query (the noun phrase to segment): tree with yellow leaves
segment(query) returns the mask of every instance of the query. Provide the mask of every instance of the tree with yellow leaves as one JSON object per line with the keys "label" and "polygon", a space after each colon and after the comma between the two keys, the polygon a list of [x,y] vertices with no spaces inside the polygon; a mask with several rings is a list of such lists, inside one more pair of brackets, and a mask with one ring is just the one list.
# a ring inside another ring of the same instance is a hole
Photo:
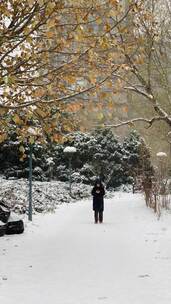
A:
{"label": "tree with yellow leaves", "polygon": [[[158,103],[157,98],[149,80],[152,74],[150,70],[152,57],[153,43],[149,44],[148,37],[152,37],[156,43],[156,27],[154,23],[153,11],[140,0],[131,0],[126,7],[124,1],[112,0],[79,1],[71,0],[66,1],[60,0],[1,0],[0,5],[0,126],[0,142],[4,141],[7,137],[10,130],[14,130],[21,141],[31,136],[29,130],[34,127],[35,133],[39,136],[45,135],[51,140],[58,141],[62,135],[79,127],[80,122],[76,113],[90,101],[98,105],[98,96],[105,96],[108,100],[108,92],[105,88],[109,88],[110,96],[123,89],[136,92],[138,94],[147,98],[158,115],[150,120],[140,119],[151,123],[155,120],[165,120],[170,125],[170,117]],[[144,63],[144,56],[150,60],[146,67],[148,72],[144,74],[141,69]]]}
{"label": "tree with yellow leaves", "polygon": [[[0,113],[1,119],[0,124],[1,128],[0,141],[6,139],[10,128],[14,129],[21,140],[28,136],[30,126],[36,126],[38,135],[46,134],[51,139],[58,140],[62,131],[67,132],[77,126],[76,119],[70,117],[70,113],[74,113],[80,109],[87,100],[91,99],[110,78],[112,73],[118,70],[122,62],[122,57],[117,41],[119,28],[128,14],[133,8],[133,2],[125,13],[120,1],[114,0],[78,1],[72,0],[68,1],[56,0],[5,0],[0,2]],[[116,29],[116,37],[112,33]]]}

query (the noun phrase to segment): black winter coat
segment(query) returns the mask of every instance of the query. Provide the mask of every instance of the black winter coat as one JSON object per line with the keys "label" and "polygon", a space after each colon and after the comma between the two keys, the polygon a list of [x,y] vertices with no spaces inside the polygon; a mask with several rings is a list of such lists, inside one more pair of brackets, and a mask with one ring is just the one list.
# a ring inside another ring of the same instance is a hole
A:
{"label": "black winter coat", "polygon": [[[99,187],[101,188],[93,187],[92,191],[93,199],[93,210],[96,211],[103,211],[104,209],[104,199],[105,191],[103,186]],[[100,193],[95,192],[98,190],[100,190]]]}

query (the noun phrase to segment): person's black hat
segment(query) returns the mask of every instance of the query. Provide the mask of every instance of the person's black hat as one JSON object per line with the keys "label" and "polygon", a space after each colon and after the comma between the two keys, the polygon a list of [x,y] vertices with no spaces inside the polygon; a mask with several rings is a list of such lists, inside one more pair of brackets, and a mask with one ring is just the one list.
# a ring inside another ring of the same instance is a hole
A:
{"label": "person's black hat", "polygon": [[101,184],[102,182],[99,176],[98,178],[96,178],[95,182],[95,186],[97,184]]}

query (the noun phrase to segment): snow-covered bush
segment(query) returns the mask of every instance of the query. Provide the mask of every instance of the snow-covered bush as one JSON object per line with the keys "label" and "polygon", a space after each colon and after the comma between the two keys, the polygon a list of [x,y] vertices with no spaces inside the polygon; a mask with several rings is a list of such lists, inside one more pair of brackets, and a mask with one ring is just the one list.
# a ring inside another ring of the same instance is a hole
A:
{"label": "snow-covered bush", "polygon": [[79,172],[76,172],[72,173],[72,177],[71,175],[72,179],[72,182],[79,183],[83,182],[82,181],[82,178]]}
{"label": "snow-covered bush", "polygon": [[[79,200],[83,198],[89,198],[91,195],[91,186],[80,183],[72,183],[72,198],[70,197],[69,190],[69,184],[65,182],[56,181],[46,182],[33,181],[32,194],[33,209],[33,213],[37,212],[39,213],[50,212],[54,212],[58,205],[64,203],[75,202],[75,200]],[[0,203],[2,203],[16,213],[21,214],[28,213],[28,209],[29,191],[28,182],[26,179],[12,180],[7,180],[0,177],[1,188],[0,189],[0,196],[1,198]]]}
{"label": "snow-covered bush", "polygon": [[[89,133],[78,132],[70,134],[63,144],[51,144],[44,146],[35,143],[33,149],[33,179],[41,181],[57,180],[67,182],[69,178],[69,159],[64,150],[68,145],[77,149],[72,158],[71,164],[72,168],[72,182],[81,182],[85,184],[93,184],[96,177],[100,176],[105,183],[107,188],[115,188],[125,184],[132,183],[132,178],[143,171],[143,170],[152,172],[152,167],[150,161],[150,153],[144,141],[137,132],[133,131],[122,141],[114,135],[112,131],[108,129],[99,129]],[[29,170],[29,150],[27,146],[25,148],[26,157],[22,163],[19,159],[20,155],[19,150],[19,143],[11,141],[0,146],[0,156],[1,160],[0,165],[1,173],[5,175],[8,178],[16,177],[17,178],[28,178]]]}

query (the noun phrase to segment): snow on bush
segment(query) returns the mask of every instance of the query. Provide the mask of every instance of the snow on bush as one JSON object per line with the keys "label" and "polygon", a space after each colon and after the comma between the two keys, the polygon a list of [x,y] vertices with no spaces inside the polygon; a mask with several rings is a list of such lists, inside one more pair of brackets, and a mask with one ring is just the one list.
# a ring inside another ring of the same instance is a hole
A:
{"label": "snow on bush", "polygon": [[67,154],[71,153],[75,153],[76,152],[76,148],[74,147],[69,146],[65,147],[66,148],[62,151],[65,153],[69,153]]}
{"label": "snow on bush", "polygon": [[157,155],[157,157],[167,157],[167,154],[164,152],[159,152],[155,155]]}
{"label": "snow on bush", "polygon": [[[33,212],[53,212],[59,204],[65,203],[69,203],[80,199],[89,197],[91,194],[91,187],[87,185],[75,183],[72,184],[72,199],[69,195],[69,184],[58,181],[44,182],[33,181],[32,193],[33,207]],[[11,180],[7,180],[2,177],[0,179],[1,186],[0,191],[0,201],[4,203],[6,206],[10,207],[12,211],[22,214],[28,212],[28,199],[29,187],[27,179]]]}

